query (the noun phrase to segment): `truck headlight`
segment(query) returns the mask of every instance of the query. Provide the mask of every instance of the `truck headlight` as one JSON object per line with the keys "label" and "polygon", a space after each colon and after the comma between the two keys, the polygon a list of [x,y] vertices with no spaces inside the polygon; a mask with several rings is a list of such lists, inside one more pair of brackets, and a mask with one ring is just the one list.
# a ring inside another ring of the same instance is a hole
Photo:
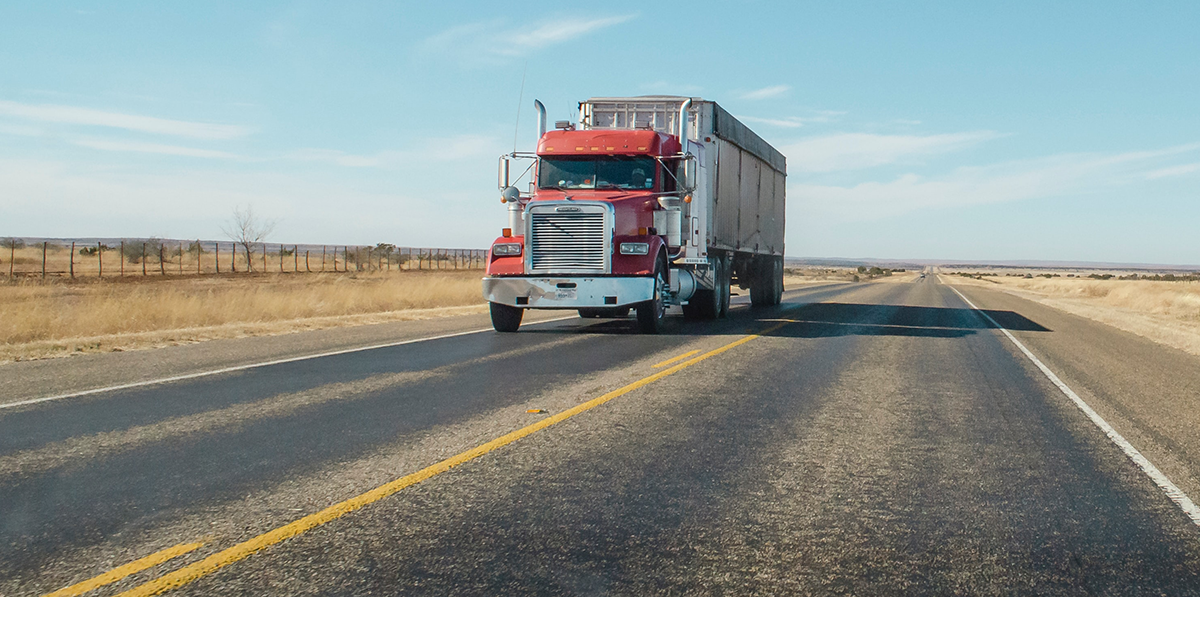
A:
{"label": "truck headlight", "polygon": [[493,245],[492,250],[493,255],[497,257],[512,256],[521,256],[521,243],[498,243]]}
{"label": "truck headlight", "polygon": [[649,252],[649,243],[641,242],[626,242],[620,244],[619,250],[621,254],[630,255],[647,255]]}

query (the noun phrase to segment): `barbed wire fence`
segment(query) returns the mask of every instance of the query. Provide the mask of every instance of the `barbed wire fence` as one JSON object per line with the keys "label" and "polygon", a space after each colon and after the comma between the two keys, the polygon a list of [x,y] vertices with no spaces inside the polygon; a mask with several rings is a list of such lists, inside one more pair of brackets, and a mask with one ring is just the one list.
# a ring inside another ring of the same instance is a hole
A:
{"label": "barbed wire fence", "polygon": [[487,249],[476,249],[399,247],[388,244],[365,246],[257,243],[249,247],[229,241],[215,241],[156,239],[103,239],[88,242],[64,239],[27,239],[0,238],[0,273],[9,279],[28,278],[52,279],[115,278],[287,273],[390,273],[412,271],[482,270],[486,267]]}

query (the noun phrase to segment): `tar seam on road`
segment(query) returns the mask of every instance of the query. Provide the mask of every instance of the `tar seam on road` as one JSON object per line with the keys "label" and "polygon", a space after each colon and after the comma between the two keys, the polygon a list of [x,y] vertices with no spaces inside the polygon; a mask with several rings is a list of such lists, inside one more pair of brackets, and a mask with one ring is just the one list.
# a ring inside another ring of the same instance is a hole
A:
{"label": "tar seam on road", "polygon": [[[201,372],[104,387],[45,397],[0,404],[0,410],[90,395],[199,378],[239,371],[347,354],[451,338],[476,334],[493,330],[493,327],[422,338],[340,350],[223,368]],[[530,325],[560,321],[575,318],[572,316],[535,322]]]}
{"label": "tar seam on road", "polygon": [[178,588],[256,553],[392,495],[400,491],[502,447],[680,371],[707,359],[725,352],[787,325],[792,322],[782,322],[641,379],[555,415],[511,432],[474,448],[292,522],[220,551],[146,583],[118,594],[117,596],[153,596]]}
{"label": "tar seam on road", "polygon": [[177,545],[151,554],[143,558],[122,565],[100,575],[44,595],[44,597],[71,597],[83,594],[105,585],[118,581],[139,572],[195,550],[203,546],[204,541]]}
{"label": "tar seam on road", "polygon": [[1011,333],[973,303],[954,287],[946,285],[953,291],[968,305],[1003,333],[1028,358],[1038,367],[1041,372],[1083,411],[1085,415],[1143,471],[1196,525],[1200,527],[1200,510],[1193,501],[1164,474],[1111,426]]}

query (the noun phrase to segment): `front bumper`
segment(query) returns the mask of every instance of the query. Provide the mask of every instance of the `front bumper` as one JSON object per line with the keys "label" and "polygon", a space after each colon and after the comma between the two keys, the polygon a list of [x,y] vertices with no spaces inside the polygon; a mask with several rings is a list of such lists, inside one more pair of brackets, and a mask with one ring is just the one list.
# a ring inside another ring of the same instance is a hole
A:
{"label": "front bumper", "polygon": [[650,277],[484,277],[483,282],[483,296],[490,302],[525,308],[550,309],[568,309],[614,307],[630,306],[653,298],[655,278]]}

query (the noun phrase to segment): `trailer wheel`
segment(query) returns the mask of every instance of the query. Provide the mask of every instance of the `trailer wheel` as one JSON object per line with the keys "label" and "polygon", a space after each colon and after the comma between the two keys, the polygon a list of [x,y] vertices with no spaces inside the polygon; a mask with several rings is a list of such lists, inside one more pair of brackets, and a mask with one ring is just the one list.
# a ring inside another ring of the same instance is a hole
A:
{"label": "trailer wheel", "polygon": [[665,314],[666,306],[664,295],[669,286],[666,271],[666,265],[661,256],[656,263],[654,295],[653,299],[636,305],[637,316],[640,332],[648,334],[654,334],[660,331]]}
{"label": "trailer wheel", "polygon": [[598,318],[603,316],[601,309],[591,308],[587,308],[583,309],[578,309],[578,313],[581,318]]}
{"label": "trailer wheel", "polygon": [[773,305],[777,305],[781,304],[784,291],[784,260],[782,255],[773,259],[773,272],[772,276],[773,298]]}
{"label": "trailer wheel", "polygon": [[523,313],[523,309],[501,304],[490,302],[490,312],[492,324],[494,329],[499,332],[516,332],[521,324]]}
{"label": "trailer wheel", "polygon": [[756,256],[751,263],[750,294],[752,307],[763,307],[775,305],[779,302],[775,298],[773,275],[773,266],[769,264],[771,260]]}

